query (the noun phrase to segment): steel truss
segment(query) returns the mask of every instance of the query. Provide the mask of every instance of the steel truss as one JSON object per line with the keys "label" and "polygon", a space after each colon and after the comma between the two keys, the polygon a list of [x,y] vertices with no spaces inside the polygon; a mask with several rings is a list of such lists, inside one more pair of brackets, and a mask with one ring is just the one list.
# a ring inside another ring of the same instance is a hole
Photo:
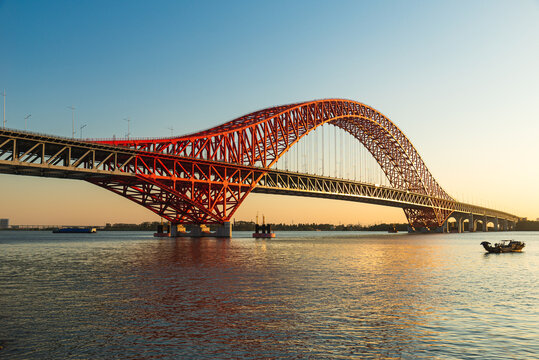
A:
{"label": "steel truss", "polygon": [[[330,99],[286,105],[257,111],[208,130],[182,137],[161,139],[115,140],[102,140],[97,142],[129,147],[137,150],[177,155],[191,158],[225,162],[231,164],[255,166],[268,169],[301,138],[316,128],[327,124],[339,127],[351,134],[367,148],[382,168],[392,187],[431,196],[432,201],[453,200],[439,185],[430,173],[417,151],[399,128],[380,112],[362,103],[340,99]],[[450,214],[450,211],[440,210],[440,204],[433,202],[430,209],[404,209],[410,223],[413,227],[431,227],[440,226]]]}
{"label": "steel truss", "polygon": [[12,131],[0,130],[0,173],[80,179],[86,180],[127,198],[145,207],[170,221],[178,223],[222,223],[224,219],[229,219],[238,206],[252,189],[265,171],[262,169],[181,157],[144,152],[125,148]]}
{"label": "steel truss", "polygon": [[437,203],[440,211],[458,212],[478,216],[488,216],[494,218],[500,218],[517,221],[518,217],[504,212],[446,199],[435,198],[431,196],[362,182],[315,175],[311,175],[272,169],[261,178],[253,192],[326,198],[371,203],[420,211],[431,208],[433,203]]}
{"label": "steel truss", "polygon": [[[327,191],[328,197],[341,196],[372,198],[373,202],[389,200],[403,208],[411,226],[416,228],[441,226],[453,211],[470,212],[490,211],[506,218],[516,216],[457,202],[445,192],[432,176],[418,153],[406,136],[386,117],[376,110],[358,102],[339,99],[329,99],[275,107],[254,112],[211,129],[182,137],[155,139],[81,141],[17,131],[0,130],[0,172],[42,176],[53,176],[83,179],[127,198],[176,223],[222,223],[229,220],[251,191],[285,191],[289,193],[303,191],[319,195]],[[270,167],[304,136],[318,127],[329,125],[339,127],[353,136],[372,154],[384,172],[393,189],[385,188],[375,189],[371,186],[348,181],[298,174],[284,176]]]}

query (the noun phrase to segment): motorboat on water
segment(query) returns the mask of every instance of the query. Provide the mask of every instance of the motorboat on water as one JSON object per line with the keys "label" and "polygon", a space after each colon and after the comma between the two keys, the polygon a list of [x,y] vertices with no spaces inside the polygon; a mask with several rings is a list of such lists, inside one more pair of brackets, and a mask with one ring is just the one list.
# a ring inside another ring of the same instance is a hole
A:
{"label": "motorboat on water", "polygon": [[490,242],[484,241],[480,244],[490,253],[498,253],[517,252],[521,252],[526,243],[520,241],[508,240],[503,240],[499,243],[495,243],[493,247]]}

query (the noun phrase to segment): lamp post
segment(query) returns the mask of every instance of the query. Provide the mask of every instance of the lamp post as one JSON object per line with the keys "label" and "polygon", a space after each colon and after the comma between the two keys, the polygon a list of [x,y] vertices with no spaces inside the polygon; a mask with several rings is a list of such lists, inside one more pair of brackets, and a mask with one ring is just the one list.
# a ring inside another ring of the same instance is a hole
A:
{"label": "lamp post", "polygon": [[24,119],[25,119],[25,130],[27,130],[27,121],[29,117],[30,119],[31,115],[32,114],[27,114],[29,115],[26,115]]}
{"label": "lamp post", "polygon": [[3,128],[5,129],[6,120],[5,117],[5,111],[6,103],[5,105],[6,97],[6,93],[4,88],[2,95],[3,97]]}
{"label": "lamp post", "polygon": [[75,107],[71,106],[66,107],[72,110],[72,138],[74,138],[75,134],[74,121],[74,117]]}
{"label": "lamp post", "polygon": [[80,137],[82,140],[82,132],[83,128],[84,128],[88,125],[85,124],[83,125],[81,125],[80,128]]}
{"label": "lamp post", "polygon": [[129,118],[125,118],[122,120],[127,121],[128,126],[127,131],[127,135],[126,133],[127,140],[129,140],[130,132],[130,123],[131,119],[128,117]]}

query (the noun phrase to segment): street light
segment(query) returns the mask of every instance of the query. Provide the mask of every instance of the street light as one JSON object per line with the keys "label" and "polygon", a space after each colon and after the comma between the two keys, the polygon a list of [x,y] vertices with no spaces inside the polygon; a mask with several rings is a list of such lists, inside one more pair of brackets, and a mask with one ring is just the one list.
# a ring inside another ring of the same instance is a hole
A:
{"label": "street light", "polygon": [[130,121],[131,121],[129,117],[127,118],[122,119],[125,121],[127,121],[128,127],[126,136],[127,138],[127,140],[129,140],[130,132]]}
{"label": "street light", "polygon": [[31,114],[27,114],[29,115],[26,115],[24,119],[25,119],[25,132],[27,129],[27,119],[31,117]]}
{"label": "street light", "polygon": [[71,106],[66,107],[72,110],[72,138],[74,138],[75,134],[74,121],[74,117],[75,107]]}
{"label": "street light", "polygon": [[6,97],[6,93],[4,88],[2,95],[3,97],[3,128],[5,129],[6,120],[5,117],[5,111],[6,103],[5,105]]}
{"label": "street light", "polygon": [[83,125],[81,125],[80,128],[80,137],[82,140],[82,132],[83,128],[84,128],[88,125],[85,124]]}

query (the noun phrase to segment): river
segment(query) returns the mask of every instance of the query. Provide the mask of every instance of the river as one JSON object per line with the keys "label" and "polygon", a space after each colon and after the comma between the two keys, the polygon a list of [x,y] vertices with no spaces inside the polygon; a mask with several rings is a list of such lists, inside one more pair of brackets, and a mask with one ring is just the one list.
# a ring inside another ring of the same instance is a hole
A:
{"label": "river", "polygon": [[[278,232],[275,240],[253,240],[249,233],[237,232],[232,239],[158,239],[145,232],[100,232],[96,234],[54,234],[47,232],[0,231],[0,358],[21,359],[119,358],[156,359],[190,358],[213,359],[264,358],[333,359],[528,359],[539,358],[539,298],[538,287],[539,233],[527,232],[414,235],[364,232]],[[494,242],[505,238],[526,241],[523,253],[486,254],[480,244],[484,240]]]}

